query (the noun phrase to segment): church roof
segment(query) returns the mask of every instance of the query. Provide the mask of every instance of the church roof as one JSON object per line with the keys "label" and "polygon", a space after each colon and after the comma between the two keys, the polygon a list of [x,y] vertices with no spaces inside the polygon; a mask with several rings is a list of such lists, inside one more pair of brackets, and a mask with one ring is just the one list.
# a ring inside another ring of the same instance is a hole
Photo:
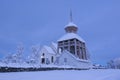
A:
{"label": "church roof", "polygon": [[56,54],[51,47],[45,46],[43,47],[49,52],[47,53]]}
{"label": "church roof", "polygon": [[53,42],[52,41],[52,45],[57,49],[57,44]]}
{"label": "church roof", "polygon": [[80,41],[85,42],[80,36],[74,33],[68,33],[66,34],[59,39],[58,41],[62,41],[70,39],[74,39],[75,38],[79,40]]}
{"label": "church roof", "polygon": [[70,52],[65,50],[66,51],[61,52],[63,53],[59,55],[61,56],[58,57],[60,57],[65,54],[69,55],[70,56],[71,56],[70,58],[69,56],[69,61],[72,56],[72,58],[73,58],[78,61],[87,62],[91,62],[88,60],[79,59],[79,58],[75,56],[71,53]]}

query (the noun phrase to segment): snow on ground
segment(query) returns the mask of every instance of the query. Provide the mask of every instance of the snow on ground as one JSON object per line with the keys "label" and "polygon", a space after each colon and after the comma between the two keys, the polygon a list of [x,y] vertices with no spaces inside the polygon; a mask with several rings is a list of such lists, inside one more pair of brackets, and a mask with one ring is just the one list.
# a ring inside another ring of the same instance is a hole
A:
{"label": "snow on ground", "polygon": [[94,70],[90,69],[92,70],[61,70],[45,71],[29,72],[18,72],[4,73],[0,73],[0,80],[120,80],[120,70],[116,69],[102,69],[104,70],[100,69]]}

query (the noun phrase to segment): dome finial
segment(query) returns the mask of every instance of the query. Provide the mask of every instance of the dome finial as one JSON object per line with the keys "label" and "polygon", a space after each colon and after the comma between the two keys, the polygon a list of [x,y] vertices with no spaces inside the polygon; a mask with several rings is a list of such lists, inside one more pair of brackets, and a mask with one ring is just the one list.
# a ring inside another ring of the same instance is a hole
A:
{"label": "dome finial", "polygon": [[73,22],[72,14],[72,10],[70,8],[70,22]]}

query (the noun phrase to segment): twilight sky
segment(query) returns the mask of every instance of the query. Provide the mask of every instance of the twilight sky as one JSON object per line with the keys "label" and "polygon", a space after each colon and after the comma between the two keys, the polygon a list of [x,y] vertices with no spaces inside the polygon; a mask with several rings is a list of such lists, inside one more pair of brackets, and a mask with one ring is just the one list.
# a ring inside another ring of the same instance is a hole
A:
{"label": "twilight sky", "polygon": [[120,0],[0,0],[0,55],[1,59],[6,55],[9,53],[15,53],[16,51],[16,47],[18,44],[22,42],[25,48],[25,54],[29,55],[32,51],[30,49],[32,45],[49,45],[52,41],[56,42],[61,36],[65,34],[64,27],[64,26],[68,24],[69,20],[69,17],[70,9],[72,9],[73,15],[73,22],[77,25],[79,29],[78,33],[86,42],[88,49],[90,53],[92,62],[95,63],[105,64],[108,61],[112,59],[120,57]]}

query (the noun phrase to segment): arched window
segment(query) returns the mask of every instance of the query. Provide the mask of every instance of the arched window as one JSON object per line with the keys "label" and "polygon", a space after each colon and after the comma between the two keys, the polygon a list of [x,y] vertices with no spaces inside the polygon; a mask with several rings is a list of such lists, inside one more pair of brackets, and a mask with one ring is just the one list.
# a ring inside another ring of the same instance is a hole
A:
{"label": "arched window", "polygon": [[44,54],[43,52],[42,56],[46,55]]}
{"label": "arched window", "polygon": [[45,54],[43,53],[41,57],[41,63],[44,64],[45,64]]}

